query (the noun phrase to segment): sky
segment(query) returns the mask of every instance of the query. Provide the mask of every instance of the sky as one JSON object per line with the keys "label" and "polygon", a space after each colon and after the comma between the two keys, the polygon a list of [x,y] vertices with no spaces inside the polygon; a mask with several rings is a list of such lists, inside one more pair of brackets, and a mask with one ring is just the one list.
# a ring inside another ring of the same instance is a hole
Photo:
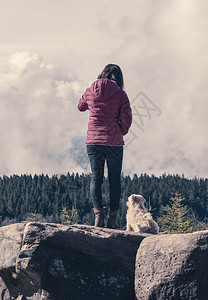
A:
{"label": "sky", "polygon": [[87,87],[93,82],[107,63],[116,63],[121,67],[124,77],[125,88],[131,104],[133,115],[132,127],[125,138],[123,169],[124,176],[145,173],[159,176],[163,174],[179,174],[189,178],[200,177],[207,177],[208,169],[208,145],[207,132],[208,90],[207,86],[208,70],[208,20],[207,16],[208,4],[206,0],[116,0],[112,1],[80,0],[0,0],[0,130],[1,134],[0,153],[0,175],[25,174],[63,174],[70,172],[89,173],[90,169],[85,146],[89,112],[78,112],[77,103]]}

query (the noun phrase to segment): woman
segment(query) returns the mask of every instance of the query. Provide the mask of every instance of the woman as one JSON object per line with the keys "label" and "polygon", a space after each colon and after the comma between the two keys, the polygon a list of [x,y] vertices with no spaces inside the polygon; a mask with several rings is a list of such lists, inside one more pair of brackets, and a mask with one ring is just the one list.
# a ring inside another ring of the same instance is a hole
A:
{"label": "woman", "polygon": [[93,203],[95,216],[95,226],[100,227],[104,227],[104,222],[105,214],[107,209],[102,207],[102,197],[101,188],[103,181],[105,160],[107,161],[109,185],[110,191],[110,211],[107,226],[109,228],[118,228],[117,220],[121,191],[121,184],[120,180],[121,174],[123,154],[123,144],[124,146],[123,136],[126,135],[131,125],[132,119],[132,114],[130,104],[127,95],[123,89],[123,77],[122,72],[119,66],[114,64],[108,64],[101,73],[96,80],[85,92],[78,104],[78,109],[81,111],[85,111],[89,108],[89,119],[86,145],[87,143],[87,151],[90,162],[92,173],[90,188],[90,192]]}

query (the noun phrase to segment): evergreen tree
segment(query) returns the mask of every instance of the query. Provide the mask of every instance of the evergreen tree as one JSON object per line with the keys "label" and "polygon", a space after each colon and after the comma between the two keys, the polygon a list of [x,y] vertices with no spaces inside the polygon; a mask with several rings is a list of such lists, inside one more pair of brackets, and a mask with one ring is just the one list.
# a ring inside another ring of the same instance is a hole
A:
{"label": "evergreen tree", "polygon": [[165,213],[162,217],[158,217],[157,221],[162,231],[167,231],[170,233],[185,233],[192,232],[192,220],[188,219],[187,215],[188,213],[188,207],[184,205],[183,204],[184,198],[181,197],[181,195],[176,193],[174,197],[171,197],[170,202],[171,203],[162,208]]}
{"label": "evergreen tree", "polygon": [[76,208],[72,207],[72,209],[70,210],[68,210],[64,207],[62,210],[62,215],[63,213],[62,219],[62,223],[65,225],[72,225],[77,224],[77,222],[79,218],[78,212]]}

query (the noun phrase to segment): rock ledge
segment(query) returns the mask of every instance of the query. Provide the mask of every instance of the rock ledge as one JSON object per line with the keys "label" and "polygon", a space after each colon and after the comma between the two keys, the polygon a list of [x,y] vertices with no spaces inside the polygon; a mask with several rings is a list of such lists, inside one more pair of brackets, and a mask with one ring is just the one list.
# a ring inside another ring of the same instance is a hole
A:
{"label": "rock ledge", "polygon": [[143,239],[150,236],[149,234],[138,234],[131,232],[101,228],[97,228],[92,226],[79,225],[67,226],[57,224],[37,223],[28,223],[26,224],[14,224],[0,228],[0,274],[7,289],[11,295],[1,299],[23,299],[38,300],[43,299],[58,300],[84,300],[88,299],[95,300],[100,299],[117,300],[134,300],[134,279],[135,259],[138,248]]}

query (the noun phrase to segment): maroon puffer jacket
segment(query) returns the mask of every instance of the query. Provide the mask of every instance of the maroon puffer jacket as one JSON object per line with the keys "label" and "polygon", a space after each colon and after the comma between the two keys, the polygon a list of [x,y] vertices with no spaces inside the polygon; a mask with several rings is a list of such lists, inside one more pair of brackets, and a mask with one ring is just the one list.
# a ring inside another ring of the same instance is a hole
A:
{"label": "maroon puffer jacket", "polygon": [[92,83],[90,87],[86,89],[85,93],[79,101],[78,106],[79,111],[85,111],[89,108],[89,119],[86,144],[95,144],[104,145],[119,146],[124,145],[123,137],[128,131],[131,125],[132,119],[132,114],[130,104],[127,95],[114,81],[110,80],[103,78],[105,79],[99,79]]}

